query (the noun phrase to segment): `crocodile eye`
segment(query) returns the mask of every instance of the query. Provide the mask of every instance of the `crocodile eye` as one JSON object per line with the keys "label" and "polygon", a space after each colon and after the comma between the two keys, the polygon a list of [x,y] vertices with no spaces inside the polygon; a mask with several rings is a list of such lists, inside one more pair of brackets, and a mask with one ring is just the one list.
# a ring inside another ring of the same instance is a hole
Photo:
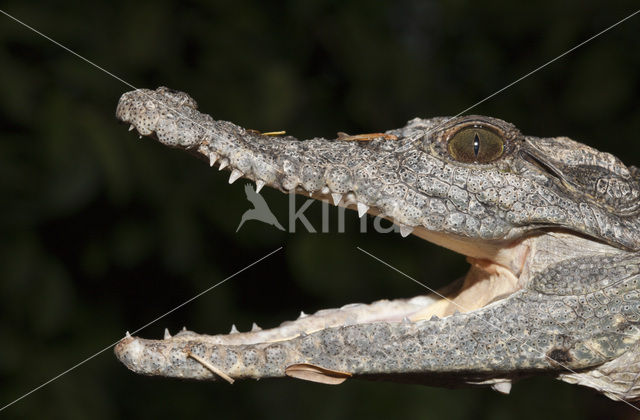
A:
{"label": "crocodile eye", "polygon": [[449,152],[453,158],[459,161],[467,163],[487,163],[496,160],[503,154],[504,148],[504,141],[499,135],[492,131],[481,127],[467,127],[453,134],[448,141],[448,148]]}

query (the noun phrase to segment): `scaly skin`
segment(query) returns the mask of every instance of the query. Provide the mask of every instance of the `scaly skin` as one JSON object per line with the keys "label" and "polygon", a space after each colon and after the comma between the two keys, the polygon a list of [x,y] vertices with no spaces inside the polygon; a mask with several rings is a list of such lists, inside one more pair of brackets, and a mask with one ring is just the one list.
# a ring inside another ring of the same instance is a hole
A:
{"label": "scaly skin", "polygon": [[[448,300],[433,294],[408,300],[385,301],[318,312],[270,330],[210,336],[185,331],[163,340],[147,340],[128,336],[116,346],[116,356],[131,369],[142,374],[212,380],[221,378],[212,368],[235,379],[290,376],[333,384],[352,377],[447,385],[491,385],[505,393],[513,380],[533,374],[546,374],[591,387],[615,399],[633,400],[639,398],[640,340],[640,210],[638,172],[612,156],[564,137],[540,138],[522,135],[513,125],[497,119],[478,116],[410,120],[406,126],[369,141],[353,141],[265,136],[197,112],[195,101],[186,94],[163,88],[124,93],[117,108],[117,118],[132,125],[141,135],[152,135],[165,145],[188,150],[232,170],[230,182],[241,177],[291,193],[301,193],[390,219],[399,226],[403,235],[411,233],[468,256],[472,266],[467,276],[442,291]],[[489,163],[462,163],[449,154],[448,141],[463,126],[486,127],[504,140],[504,154]]]}

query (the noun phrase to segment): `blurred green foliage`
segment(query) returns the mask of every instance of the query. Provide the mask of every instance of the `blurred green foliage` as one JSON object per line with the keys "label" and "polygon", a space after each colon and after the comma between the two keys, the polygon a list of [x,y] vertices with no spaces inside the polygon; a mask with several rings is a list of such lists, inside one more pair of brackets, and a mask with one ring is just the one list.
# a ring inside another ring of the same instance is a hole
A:
{"label": "blurred green foliage", "polygon": [[[235,234],[241,214],[248,208],[241,182],[229,187],[226,177],[188,156],[135,137],[113,119],[117,99],[128,87],[4,16],[0,16],[0,344],[0,405],[4,405],[170,309],[281,245],[284,250],[139,333],[158,338],[166,325],[172,332],[186,325],[197,332],[225,332],[233,322],[246,330],[254,320],[266,328],[305,312],[352,302],[417,295],[424,291],[356,250],[356,244],[382,257],[434,288],[466,272],[464,258],[413,238],[401,239],[399,235],[358,234],[356,213],[348,214],[346,234],[283,233],[267,225],[249,223]],[[299,137],[332,136],[337,132],[373,132],[398,127],[414,116],[454,115],[632,12],[637,3],[620,1],[603,2],[417,1],[188,1],[34,2],[6,1],[3,9],[138,87],[166,86],[192,93],[205,112],[250,128],[287,131]],[[542,377],[517,383],[508,398],[486,389],[449,390],[417,386],[349,381],[337,388],[283,379],[227,385],[140,378],[125,370],[108,351],[0,413],[15,418],[164,418],[206,416],[248,418],[402,418],[506,419],[634,417],[634,410],[584,389]],[[640,163],[639,44],[637,16],[472,110],[514,122],[524,133],[543,136],[566,135],[617,155],[630,164]],[[272,190],[263,194],[281,220],[286,215],[287,198]],[[313,224],[321,223],[318,205],[308,212]]]}

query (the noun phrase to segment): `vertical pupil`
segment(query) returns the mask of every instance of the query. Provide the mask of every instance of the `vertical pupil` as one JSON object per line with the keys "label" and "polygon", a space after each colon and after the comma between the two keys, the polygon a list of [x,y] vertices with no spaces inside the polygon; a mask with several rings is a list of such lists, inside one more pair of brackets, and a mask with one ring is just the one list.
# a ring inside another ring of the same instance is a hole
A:
{"label": "vertical pupil", "polygon": [[477,133],[475,133],[473,144],[473,148],[475,156],[477,157],[479,152],[479,144],[480,142],[479,137]]}

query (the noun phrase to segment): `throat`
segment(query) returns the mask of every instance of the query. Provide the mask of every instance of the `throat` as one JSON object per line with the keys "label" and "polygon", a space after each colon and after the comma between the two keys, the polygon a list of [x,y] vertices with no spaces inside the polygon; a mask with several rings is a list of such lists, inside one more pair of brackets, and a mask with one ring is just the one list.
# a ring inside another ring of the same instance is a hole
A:
{"label": "throat", "polygon": [[442,318],[452,315],[457,312],[464,313],[480,309],[493,302],[509,296],[520,288],[518,278],[507,268],[492,261],[468,257],[467,261],[471,264],[471,268],[465,277],[446,287],[438,293],[443,296],[434,303],[413,314],[410,318],[413,321],[427,320],[435,316]]}

